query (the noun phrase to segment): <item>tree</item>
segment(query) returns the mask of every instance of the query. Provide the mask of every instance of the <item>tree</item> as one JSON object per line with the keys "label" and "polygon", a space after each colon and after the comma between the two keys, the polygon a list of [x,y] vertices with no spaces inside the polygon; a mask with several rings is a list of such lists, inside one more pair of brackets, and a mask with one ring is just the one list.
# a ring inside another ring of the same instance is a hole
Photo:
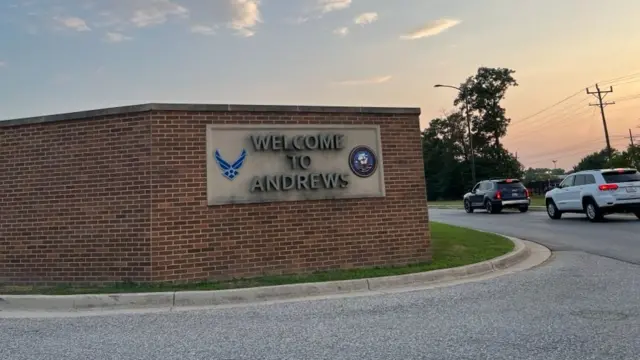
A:
{"label": "tree", "polygon": [[550,176],[556,176],[565,174],[565,170],[561,168],[531,168],[531,167],[524,171],[523,179],[527,182],[537,181],[548,180]]}
{"label": "tree", "polygon": [[477,71],[476,75],[469,77],[465,82],[460,85],[460,92],[454,102],[454,106],[467,103],[472,114],[472,127],[474,134],[474,148],[476,143],[479,150],[484,150],[484,147],[492,145],[495,149],[500,147],[500,139],[506,135],[510,119],[506,117],[506,110],[499,104],[504,98],[508,89],[513,86],[519,86],[513,75],[516,71],[506,68],[496,68],[480,67]]}
{"label": "tree", "polygon": [[461,113],[453,113],[442,118],[437,118],[432,120],[429,127],[423,131],[422,137],[423,147],[423,158],[429,199],[447,199],[462,196],[466,187],[464,166],[468,169],[468,148],[465,144],[465,137],[464,122]]}
{"label": "tree", "polygon": [[[476,178],[480,180],[502,177],[521,177],[524,169],[516,157],[502,146],[500,139],[505,136],[509,120],[506,116],[505,109],[500,106],[508,88],[517,84],[512,75],[514,71],[509,69],[480,67],[474,76],[469,77],[460,87],[459,95],[454,102],[454,106],[463,107],[468,104],[472,125]],[[455,112],[432,120],[422,135],[425,175],[427,182],[428,200],[444,199],[458,199],[473,186],[471,174],[470,152],[465,113],[460,109]]]}
{"label": "tree", "polygon": [[627,149],[624,154],[625,160],[629,165],[631,167],[638,169],[640,169],[640,145],[629,145]]}
{"label": "tree", "polygon": [[606,148],[588,155],[581,159],[577,165],[573,167],[573,172],[579,171],[600,169],[609,168],[632,167],[633,163],[632,159],[635,149],[630,147],[630,153],[626,152],[621,152],[616,149],[612,149],[612,156],[611,161],[608,156],[608,152]]}

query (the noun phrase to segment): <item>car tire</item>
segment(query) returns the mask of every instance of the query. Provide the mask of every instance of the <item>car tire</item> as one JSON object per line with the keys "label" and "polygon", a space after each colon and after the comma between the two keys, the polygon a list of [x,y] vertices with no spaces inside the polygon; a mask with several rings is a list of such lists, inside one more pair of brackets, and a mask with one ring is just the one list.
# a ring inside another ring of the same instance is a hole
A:
{"label": "car tire", "polygon": [[492,214],[496,214],[501,212],[501,209],[499,205],[494,205],[488,198],[485,202],[485,208],[488,213]]}
{"label": "car tire", "polygon": [[598,206],[593,199],[585,199],[583,202],[583,208],[587,218],[590,222],[599,222],[603,220],[604,216],[602,212]]}
{"label": "car tire", "polygon": [[548,199],[546,203],[546,207],[548,216],[552,219],[556,220],[561,218],[562,214],[562,213],[557,207],[555,203],[552,199]]}
{"label": "car tire", "polygon": [[528,211],[529,210],[529,206],[521,206],[520,208],[519,206],[519,211],[522,213],[524,213]]}
{"label": "car tire", "polygon": [[473,206],[472,208],[471,204],[469,200],[464,200],[464,208],[466,213],[473,213],[474,211]]}

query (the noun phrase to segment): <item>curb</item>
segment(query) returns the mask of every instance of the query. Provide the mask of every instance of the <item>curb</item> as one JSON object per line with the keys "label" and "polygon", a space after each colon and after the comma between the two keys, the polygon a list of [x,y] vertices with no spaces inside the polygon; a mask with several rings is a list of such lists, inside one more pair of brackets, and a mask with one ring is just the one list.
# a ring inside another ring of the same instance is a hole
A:
{"label": "curb", "polygon": [[67,311],[100,310],[151,309],[165,309],[222,305],[241,304],[317,296],[338,295],[348,293],[363,293],[410,286],[421,286],[478,276],[512,267],[528,258],[531,252],[521,239],[505,236],[514,243],[514,248],[511,252],[496,258],[478,263],[452,268],[402,275],[362,279],[259,287],[239,289],[204,291],[178,291],[150,293],[55,295],[0,295],[0,311]]}
{"label": "curb", "polygon": [[[439,209],[457,209],[464,210],[463,206],[453,205],[439,205],[435,204],[437,205],[428,205],[428,208]],[[538,212],[539,211],[546,211],[546,208],[543,206],[529,206],[529,210]],[[478,209],[481,210],[482,212],[482,209]]]}

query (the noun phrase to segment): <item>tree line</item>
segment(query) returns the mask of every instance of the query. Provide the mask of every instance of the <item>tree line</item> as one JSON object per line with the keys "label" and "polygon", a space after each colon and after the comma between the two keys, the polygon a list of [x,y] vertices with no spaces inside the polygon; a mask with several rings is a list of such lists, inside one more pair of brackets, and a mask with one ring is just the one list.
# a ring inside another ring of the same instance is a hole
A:
{"label": "tree line", "polygon": [[[561,175],[565,173],[564,169],[525,169],[514,154],[505,149],[501,141],[506,135],[511,119],[506,116],[506,112],[501,103],[509,88],[518,86],[513,69],[480,67],[474,75],[469,77],[457,87],[459,91],[453,103],[454,110],[430,121],[429,126],[421,133],[428,200],[459,200],[473,185],[471,170],[471,157],[473,149],[477,181],[492,178],[510,177],[523,179],[525,182],[545,180],[554,175]],[[586,156],[570,171],[576,171],[612,167],[631,167],[640,168],[640,146],[630,146],[623,151],[614,150],[610,160],[606,149]],[[471,123],[471,135],[467,129],[467,118]],[[471,137],[473,148],[469,146]]]}

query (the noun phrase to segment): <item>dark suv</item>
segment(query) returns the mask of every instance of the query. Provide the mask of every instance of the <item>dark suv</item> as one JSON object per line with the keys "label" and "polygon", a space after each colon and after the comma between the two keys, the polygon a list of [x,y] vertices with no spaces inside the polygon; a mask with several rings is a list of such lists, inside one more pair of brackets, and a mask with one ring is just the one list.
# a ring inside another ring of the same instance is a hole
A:
{"label": "dark suv", "polygon": [[463,200],[466,213],[473,213],[474,209],[478,209],[483,208],[488,212],[493,214],[498,213],[505,208],[517,208],[521,212],[527,212],[530,204],[530,195],[528,189],[517,179],[499,179],[495,180],[488,180],[479,182],[475,186],[469,193],[465,194]]}

